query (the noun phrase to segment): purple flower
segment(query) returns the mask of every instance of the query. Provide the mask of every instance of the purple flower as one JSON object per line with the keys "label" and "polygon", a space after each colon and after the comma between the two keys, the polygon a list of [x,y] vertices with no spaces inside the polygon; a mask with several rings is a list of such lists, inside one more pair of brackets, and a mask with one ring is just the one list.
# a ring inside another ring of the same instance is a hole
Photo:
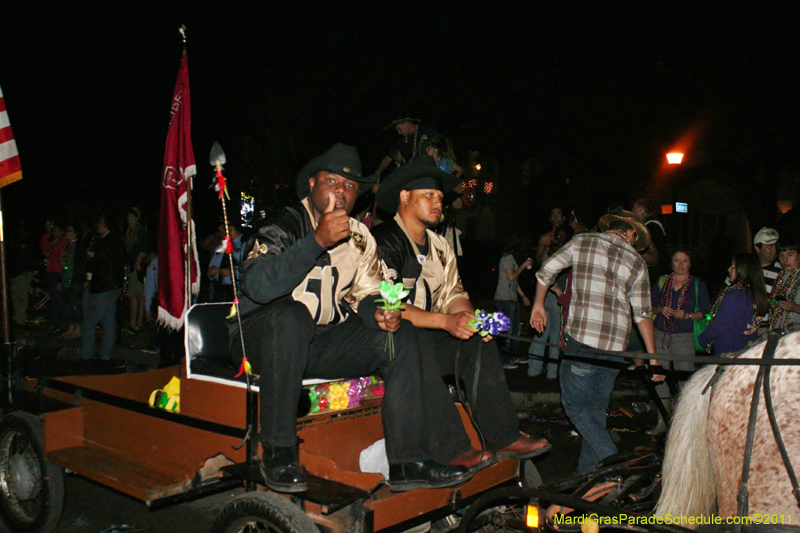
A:
{"label": "purple flower", "polygon": [[359,406],[361,402],[363,396],[363,392],[359,384],[359,380],[352,379],[348,381],[349,387],[347,391],[348,401],[348,407],[350,408]]}
{"label": "purple flower", "polygon": [[480,332],[482,336],[490,335],[495,336],[500,332],[509,331],[511,324],[511,320],[501,312],[490,313],[479,309],[475,311],[475,318],[469,324],[476,332]]}
{"label": "purple flower", "polygon": [[502,312],[498,311],[493,314],[493,317],[501,323],[510,326],[511,322],[510,318],[503,314]]}

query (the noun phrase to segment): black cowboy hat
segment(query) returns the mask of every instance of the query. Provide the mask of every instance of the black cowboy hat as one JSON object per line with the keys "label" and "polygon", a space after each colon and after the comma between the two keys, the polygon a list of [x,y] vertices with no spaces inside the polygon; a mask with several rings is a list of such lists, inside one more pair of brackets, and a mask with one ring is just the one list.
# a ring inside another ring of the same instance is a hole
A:
{"label": "black cowboy hat", "polygon": [[407,114],[399,114],[395,115],[391,123],[384,127],[384,129],[390,129],[404,122],[408,122],[416,124],[422,123],[420,119],[412,118]]}
{"label": "black cowboy hat", "polygon": [[298,198],[303,199],[309,195],[309,178],[314,176],[321,171],[325,171],[337,174],[359,183],[359,196],[371,189],[363,185],[371,185],[377,181],[378,175],[362,177],[362,168],[358,153],[355,147],[337,143],[325,152],[309,161],[303,168],[298,175],[296,187]]}
{"label": "black cowboy hat", "polygon": [[413,181],[420,178],[433,178],[432,187],[446,193],[452,190],[460,183],[460,179],[437,168],[433,157],[425,155],[396,170],[385,179],[378,190],[376,197],[379,207],[389,212],[396,212],[399,204],[399,193]]}

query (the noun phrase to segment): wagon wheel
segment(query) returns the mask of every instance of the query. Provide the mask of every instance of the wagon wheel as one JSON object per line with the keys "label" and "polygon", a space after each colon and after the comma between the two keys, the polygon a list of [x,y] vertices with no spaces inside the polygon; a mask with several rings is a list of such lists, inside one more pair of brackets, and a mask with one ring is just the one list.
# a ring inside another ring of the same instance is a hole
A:
{"label": "wagon wheel", "polygon": [[525,516],[526,506],[529,500],[524,494],[524,489],[517,487],[507,487],[487,492],[468,508],[462,518],[457,533],[507,533],[529,531],[525,526]]}
{"label": "wagon wheel", "polygon": [[211,528],[211,533],[319,533],[318,529],[303,511],[287,499],[270,492],[262,491],[244,493],[237,497],[223,508]]}
{"label": "wagon wheel", "polygon": [[55,530],[63,512],[65,485],[64,472],[62,468],[44,460],[43,453],[43,433],[41,421],[30,413],[18,412],[4,417],[0,423],[0,514],[12,531],[23,533],[50,533]]}
{"label": "wagon wheel", "polygon": [[525,526],[525,514],[528,498],[524,497],[524,491],[540,487],[543,483],[540,473],[532,460],[525,460],[520,463],[521,474],[520,479],[521,488],[510,488],[488,493],[471,507],[467,511],[463,516],[459,532],[502,533],[508,533],[528,530]]}

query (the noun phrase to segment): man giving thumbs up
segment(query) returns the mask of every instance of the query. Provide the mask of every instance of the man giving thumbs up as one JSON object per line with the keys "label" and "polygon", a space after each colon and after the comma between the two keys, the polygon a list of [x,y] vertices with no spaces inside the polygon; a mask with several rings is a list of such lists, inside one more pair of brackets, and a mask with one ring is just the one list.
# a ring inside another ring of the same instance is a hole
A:
{"label": "man giving thumbs up", "polygon": [[[391,475],[390,486],[395,492],[421,487],[437,488],[461,484],[472,476],[465,467],[446,465],[431,459],[428,444],[444,424],[435,419],[439,410],[424,406],[453,404],[449,394],[433,365],[433,359],[420,357],[416,328],[400,326],[400,314],[377,309],[380,279],[375,241],[366,227],[348,215],[360,193],[369,190],[376,177],[362,177],[360,160],[354,147],[338,144],[309,162],[297,177],[297,192],[301,202],[277,212],[259,226],[245,247],[245,259],[240,268],[242,333],[233,319],[229,324],[233,361],[237,368],[242,358],[240,333],[243,337],[253,371],[260,375],[260,432],[263,450],[261,468],[267,487],[279,492],[302,492],[308,489],[308,476],[299,463],[296,430],[296,411],[303,378],[354,378],[381,372],[385,385],[382,418]],[[392,360],[385,349],[387,331],[395,333],[395,351]]]}

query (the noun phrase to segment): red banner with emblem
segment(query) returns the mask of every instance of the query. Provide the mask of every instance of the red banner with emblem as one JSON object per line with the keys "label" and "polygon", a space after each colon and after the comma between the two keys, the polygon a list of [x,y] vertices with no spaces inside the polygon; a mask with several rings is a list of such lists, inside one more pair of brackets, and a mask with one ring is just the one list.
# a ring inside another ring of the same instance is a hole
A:
{"label": "red banner with emblem", "polygon": [[190,97],[187,55],[184,50],[182,57],[171,106],[162,177],[158,255],[158,322],[175,330],[182,328],[184,316],[191,304],[192,296],[199,292],[199,268],[194,233],[194,225],[189,213],[189,198],[192,177],[197,173],[191,140]]}

